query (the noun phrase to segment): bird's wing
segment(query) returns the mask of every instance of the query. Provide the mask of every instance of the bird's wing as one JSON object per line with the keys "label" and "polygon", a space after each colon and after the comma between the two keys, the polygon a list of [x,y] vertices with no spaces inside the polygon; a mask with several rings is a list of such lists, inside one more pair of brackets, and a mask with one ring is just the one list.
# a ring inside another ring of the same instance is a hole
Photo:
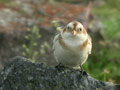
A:
{"label": "bird's wing", "polygon": [[88,53],[91,54],[92,46],[92,40],[90,36],[88,34],[88,36],[89,40],[88,38],[89,49]]}
{"label": "bird's wing", "polygon": [[58,41],[60,34],[58,34],[54,37],[53,41],[53,45],[52,49],[54,50],[56,46],[56,42]]}

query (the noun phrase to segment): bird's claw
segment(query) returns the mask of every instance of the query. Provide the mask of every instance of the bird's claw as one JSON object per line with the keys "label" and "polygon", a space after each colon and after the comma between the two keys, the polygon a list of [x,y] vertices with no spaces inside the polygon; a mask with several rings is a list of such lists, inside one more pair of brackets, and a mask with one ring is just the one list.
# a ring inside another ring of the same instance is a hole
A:
{"label": "bird's claw", "polygon": [[66,68],[60,63],[56,66],[54,67],[58,69],[60,70],[64,68]]}
{"label": "bird's claw", "polygon": [[88,75],[84,69],[83,70],[82,66],[80,66],[81,70],[81,76],[83,76]]}

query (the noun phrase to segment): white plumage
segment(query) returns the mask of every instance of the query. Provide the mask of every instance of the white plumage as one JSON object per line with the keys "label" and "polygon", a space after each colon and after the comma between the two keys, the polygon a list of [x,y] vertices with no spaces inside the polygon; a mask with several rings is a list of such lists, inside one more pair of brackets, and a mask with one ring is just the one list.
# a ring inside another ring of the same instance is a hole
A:
{"label": "white plumage", "polygon": [[85,62],[87,59],[89,54],[91,54],[92,45],[90,36],[89,36],[81,23],[76,21],[72,21],[74,22],[70,22],[60,34],[56,35],[53,41],[53,45],[54,55],[58,64],[60,63],[66,67],[75,68],[77,68],[84,63],[85,63]]}

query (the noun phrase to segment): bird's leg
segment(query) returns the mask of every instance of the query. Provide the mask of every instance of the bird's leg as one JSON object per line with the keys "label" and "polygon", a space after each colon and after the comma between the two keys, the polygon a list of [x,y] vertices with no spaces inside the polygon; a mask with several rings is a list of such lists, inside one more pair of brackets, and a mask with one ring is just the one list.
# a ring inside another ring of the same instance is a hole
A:
{"label": "bird's leg", "polygon": [[58,66],[63,67],[65,67],[60,63],[59,62]]}
{"label": "bird's leg", "polygon": [[84,71],[81,65],[80,66],[82,76],[84,72]]}
{"label": "bird's leg", "polygon": [[82,77],[83,75],[87,75],[87,74],[84,70],[80,64],[81,72]]}
{"label": "bird's leg", "polygon": [[60,63],[56,66],[54,67],[58,69],[66,68]]}

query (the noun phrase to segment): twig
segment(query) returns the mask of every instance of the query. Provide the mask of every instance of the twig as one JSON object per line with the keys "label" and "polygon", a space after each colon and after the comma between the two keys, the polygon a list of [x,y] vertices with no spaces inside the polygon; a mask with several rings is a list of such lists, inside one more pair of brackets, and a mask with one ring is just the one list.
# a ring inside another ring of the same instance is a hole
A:
{"label": "twig", "polygon": [[85,20],[83,26],[84,24],[85,29],[87,29],[89,17],[92,5],[92,2],[89,2],[86,13]]}

